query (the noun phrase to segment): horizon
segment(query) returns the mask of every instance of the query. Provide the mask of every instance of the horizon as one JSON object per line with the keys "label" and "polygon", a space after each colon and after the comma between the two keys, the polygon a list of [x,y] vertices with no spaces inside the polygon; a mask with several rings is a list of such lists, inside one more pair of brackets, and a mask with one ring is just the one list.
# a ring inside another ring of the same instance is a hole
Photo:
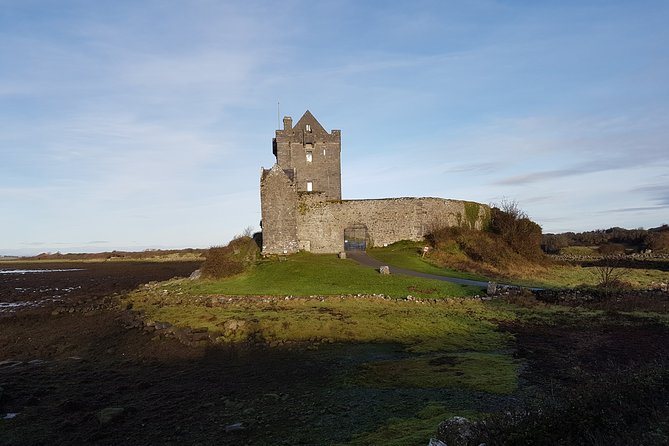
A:
{"label": "horizon", "polygon": [[402,2],[314,4],[299,0],[279,5],[263,1],[251,4],[174,2],[168,9],[159,3],[122,1],[101,5],[69,0],[58,2],[8,0],[0,17],[0,55],[13,66],[0,74],[0,255],[33,255],[44,252],[97,252],[124,250],[204,248],[224,244],[247,227],[260,230],[259,170],[273,165],[271,142],[282,116],[300,117],[308,108],[327,130],[342,130],[342,195],[346,199],[430,196],[490,204],[511,198],[547,233],[579,232],[615,227],[651,229],[669,223],[669,85],[669,6],[666,2],[566,1],[558,4],[421,1],[407,8]]}

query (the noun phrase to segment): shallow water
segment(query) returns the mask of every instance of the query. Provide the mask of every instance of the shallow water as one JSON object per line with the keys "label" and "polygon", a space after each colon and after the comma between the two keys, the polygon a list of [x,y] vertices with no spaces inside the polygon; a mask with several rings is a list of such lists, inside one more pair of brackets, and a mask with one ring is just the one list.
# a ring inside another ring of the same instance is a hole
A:
{"label": "shallow water", "polygon": [[73,268],[71,269],[22,269],[4,270],[0,269],[0,274],[23,274],[40,273],[59,272],[82,271],[85,269],[81,268]]}

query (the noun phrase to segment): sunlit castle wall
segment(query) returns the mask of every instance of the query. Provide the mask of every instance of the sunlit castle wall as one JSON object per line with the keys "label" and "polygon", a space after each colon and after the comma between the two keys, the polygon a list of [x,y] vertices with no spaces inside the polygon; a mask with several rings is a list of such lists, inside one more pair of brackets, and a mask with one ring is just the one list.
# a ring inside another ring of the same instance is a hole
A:
{"label": "sunlit castle wall", "polygon": [[432,229],[449,226],[465,226],[480,230],[489,218],[489,207],[478,203],[437,198],[402,198],[332,201],[326,200],[322,194],[314,193],[300,193],[298,201],[297,226],[298,249],[318,253],[335,253],[344,250],[346,228],[364,228],[366,233],[366,243],[368,247],[383,246],[402,240],[422,241]]}

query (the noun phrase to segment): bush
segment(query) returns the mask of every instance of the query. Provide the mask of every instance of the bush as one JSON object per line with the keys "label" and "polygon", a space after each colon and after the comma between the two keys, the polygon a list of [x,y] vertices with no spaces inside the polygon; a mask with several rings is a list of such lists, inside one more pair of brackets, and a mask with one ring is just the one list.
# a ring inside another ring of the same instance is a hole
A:
{"label": "bush", "polygon": [[541,266],[545,259],[541,246],[541,227],[527,218],[525,214],[517,208],[515,203],[501,205],[505,210],[498,208],[492,208],[490,221],[486,230],[476,230],[468,226],[448,227],[440,226],[437,221],[426,238],[436,250],[430,255],[432,261],[452,268],[486,274],[503,275],[513,272],[533,270]]}
{"label": "bush", "polygon": [[206,255],[206,259],[203,263],[202,268],[202,273],[204,277],[213,278],[220,278],[229,277],[243,272],[254,265],[260,252],[259,248],[254,238],[244,235],[233,239],[227,246],[221,247],[213,247],[209,249]]}
{"label": "bush", "polygon": [[542,231],[540,226],[528,218],[527,214],[520,210],[516,202],[502,202],[499,206],[493,205],[491,209],[490,231],[498,235],[517,253],[529,260],[539,260],[543,258],[543,252],[541,248],[542,240]]}

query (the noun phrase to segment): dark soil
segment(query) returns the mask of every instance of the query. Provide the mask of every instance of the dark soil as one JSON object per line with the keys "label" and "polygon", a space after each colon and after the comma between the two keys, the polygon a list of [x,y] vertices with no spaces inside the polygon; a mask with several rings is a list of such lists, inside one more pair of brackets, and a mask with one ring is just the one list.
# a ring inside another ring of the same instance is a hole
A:
{"label": "dark soil", "polygon": [[[310,349],[188,347],[172,339],[154,339],[143,331],[123,328],[129,312],[118,306],[119,296],[143,283],[188,275],[199,266],[195,263],[102,262],[77,264],[71,263],[23,265],[0,263],[0,268],[81,268],[85,271],[0,276],[0,302],[27,302],[57,296],[56,301],[39,306],[27,306],[0,313],[0,445],[64,444],[137,445],[176,444],[229,445],[331,444],[349,439],[353,434],[375,429],[391,417],[412,417],[430,401],[441,401],[458,410],[493,411],[510,402],[494,396],[454,390],[372,389],[355,385],[347,374],[361,363],[374,359],[393,359],[404,353],[393,345],[333,345]],[[669,332],[665,326],[611,317],[607,322],[576,325],[568,319],[551,325],[510,324],[503,328],[516,334],[518,355],[527,364],[521,376],[525,388],[537,388],[546,393],[554,383],[567,387],[584,375],[613,366],[649,363],[669,355]],[[2,419],[7,414],[18,414],[12,419]]]}
{"label": "dark soil", "polygon": [[[352,384],[348,374],[362,363],[374,359],[392,359],[405,354],[400,347],[389,345],[334,345],[290,350],[244,347],[233,348],[184,346],[174,339],[156,339],[142,330],[123,328],[129,312],[119,307],[120,295],[142,283],[188,275],[199,265],[191,263],[112,262],[68,264],[0,264],[0,269],[84,268],[76,271],[0,276],[0,302],[25,302],[59,296],[56,301],[37,306],[22,307],[0,313],[0,444],[73,444],[128,445],[183,444],[223,445],[258,444],[330,444],[346,440],[356,433],[375,429],[391,417],[412,417],[430,401],[439,400],[464,410],[493,410],[502,404],[500,398],[486,394],[453,390],[371,389]],[[2,419],[7,414],[18,414],[12,419]]]}

